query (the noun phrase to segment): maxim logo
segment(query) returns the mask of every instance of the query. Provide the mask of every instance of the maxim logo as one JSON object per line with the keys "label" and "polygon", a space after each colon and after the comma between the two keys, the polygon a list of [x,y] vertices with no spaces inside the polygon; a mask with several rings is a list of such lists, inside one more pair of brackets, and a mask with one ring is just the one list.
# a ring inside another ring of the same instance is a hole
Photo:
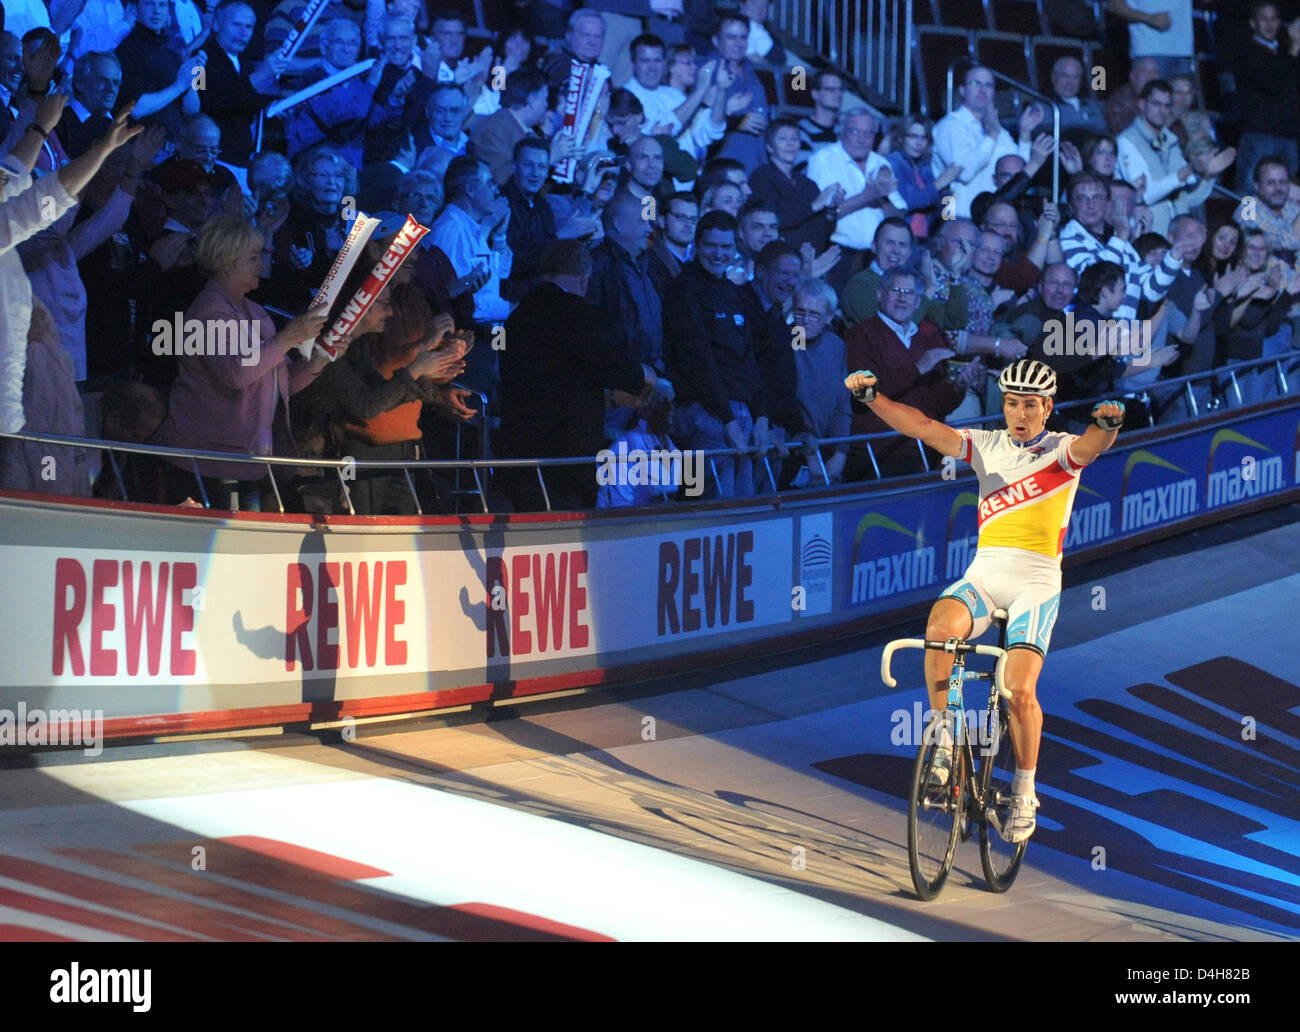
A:
{"label": "maxim logo", "polygon": [[1186,475],[1187,471],[1148,451],[1140,449],[1133,452],[1127,460],[1123,480],[1123,503],[1120,532],[1126,533],[1192,514],[1197,510],[1197,481],[1193,478],[1187,478],[1143,490],[1129,491],[1128,486],[1130,477],[1135,468],[1142,465],[1152,465]]}
{"label": "maxim logo", "polygon": [[[860,521],[856,536],[850,602],[854,604],[899,594],[934,583],[936,579],[935,564],[935,548],[924,545],[920,533],[914,533],[883,515],[870,513]],[[873,526],[894,531],[916,542],[914,550],[856,562],[863,537]]]}
{"label": "maxim logo", "polygon": [[1207,491],[1207,508],[1213,508],[1281,490],[1286,487],[1285,472],[1281,457],[1273,453],[1263,457],[1247,454],[1238,463],[1223,470],[1213,470],[1215,455],[1221,445],[1231,443],[1271,453],[1273,449],[1232,429],[1224,428],[1213,436],[1209,452]]}

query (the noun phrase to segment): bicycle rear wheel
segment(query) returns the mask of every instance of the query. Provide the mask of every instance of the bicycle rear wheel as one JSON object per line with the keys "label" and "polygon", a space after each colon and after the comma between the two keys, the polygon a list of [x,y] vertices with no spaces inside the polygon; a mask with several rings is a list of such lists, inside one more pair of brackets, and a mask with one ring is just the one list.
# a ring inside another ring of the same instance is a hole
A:
{"label": "bicycle rear wheel", "polygon": [[[964,751],[956,739],[950,712],[944,709],[924,732],[914,767],[909,804],[908,829],[909,866],[915,890],[922,901],[934,898],[942,888],[953,864],[964,805]],[[932,784],[930,774],[940,739],[938,728],[944,719],[948,722],[953,754],[947,782],[942,785]]]}
{"label": "bicycle rear wheel", "polygon": [[980,822],[980,855],[987,888],[994,893],[1005,893],[1014,882],[1024,856],[1027,841],[1014,844],[1006,842],[988,819],[988,809],[995,809],[1001,824],[1005,825],[1009,811],[1012,779],[1017,766],[1010,729],[1008,708],[1005,700],[999,699],[998,706],[983,712],[977,763],[979,796],[985,802]]}

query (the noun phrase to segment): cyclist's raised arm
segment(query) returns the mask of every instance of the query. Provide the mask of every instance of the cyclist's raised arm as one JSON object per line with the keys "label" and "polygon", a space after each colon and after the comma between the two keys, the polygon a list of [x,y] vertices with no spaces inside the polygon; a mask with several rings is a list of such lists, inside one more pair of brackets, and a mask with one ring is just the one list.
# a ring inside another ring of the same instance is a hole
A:
{"label": "cyclist's raised arm", "polygon": [[1081,466],[1087,466],[1113,445],[1124,418],[1124,406],[1122,402],[1114,401],[1104,401],[1094,407],[1091,414],[1094,421],[1083,434],[1069,444],[1070,457]]}
{"label": "cyclist's raised arm", "polygon": [[965,451],[965,441],[956,430],[910,406],[893,401],[876,392],[877,378],[870,371],[856,371],[846,378],[845,385],[859,401],[869,406],[872,412],[895,431],[921,441],[945,456],[960,457]]}

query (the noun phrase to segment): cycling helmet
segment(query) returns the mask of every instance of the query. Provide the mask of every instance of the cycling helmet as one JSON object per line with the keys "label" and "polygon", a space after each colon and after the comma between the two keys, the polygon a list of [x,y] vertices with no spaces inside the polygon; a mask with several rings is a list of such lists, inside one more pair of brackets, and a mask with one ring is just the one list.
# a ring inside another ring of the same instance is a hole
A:
{"label": "cycling helmet", "polygon": [[1055,395],[1057,385],[1056,373],[1045,363],[1031,359],[1021,359],[1006,367],[1002,372],[999,379],[999,386],[1003,393],[1027,394],[1048,397]]}

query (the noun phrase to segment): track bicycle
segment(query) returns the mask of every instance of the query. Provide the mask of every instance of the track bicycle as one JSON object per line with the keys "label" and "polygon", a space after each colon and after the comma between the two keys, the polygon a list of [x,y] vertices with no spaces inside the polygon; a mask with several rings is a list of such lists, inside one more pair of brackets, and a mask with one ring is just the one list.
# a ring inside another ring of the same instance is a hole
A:
{"label": "track bicycle", "polygon": [[[881,662],[882,679],[889,688],[898,686],[889,669],[894,651],[906,647],[948,652],[955,657],[945,709],[931,713],[921,738],[911,780],[908,820],[908,852],[912,883],[921,900],[932,900],[941,890],[953,865],[958,841],[966,841],[976,826],[979,830],[981,862],[987,888],[996,894],[1008,891],[1018,872],[1028,842],[1005,843],[998,829],[1006,825],[1011,804],[1011,783],[1016,767],[1007,702],[1011,694],[1004,686],[1006,611],[996,610],[993,617],[999,628],[999,646],[973,645],[956,638],[941,642],[918,639],[898,639],[886,645]],[[990,681],[989,698],[982,709],[966,714],[963,687],[966,681]],[[946,727],[951,745],[951,764],[945,778],[934,757],[942,742],[941,729]],[[971,654],[996,657],[994,671],[966,670],[966,659]]]}

